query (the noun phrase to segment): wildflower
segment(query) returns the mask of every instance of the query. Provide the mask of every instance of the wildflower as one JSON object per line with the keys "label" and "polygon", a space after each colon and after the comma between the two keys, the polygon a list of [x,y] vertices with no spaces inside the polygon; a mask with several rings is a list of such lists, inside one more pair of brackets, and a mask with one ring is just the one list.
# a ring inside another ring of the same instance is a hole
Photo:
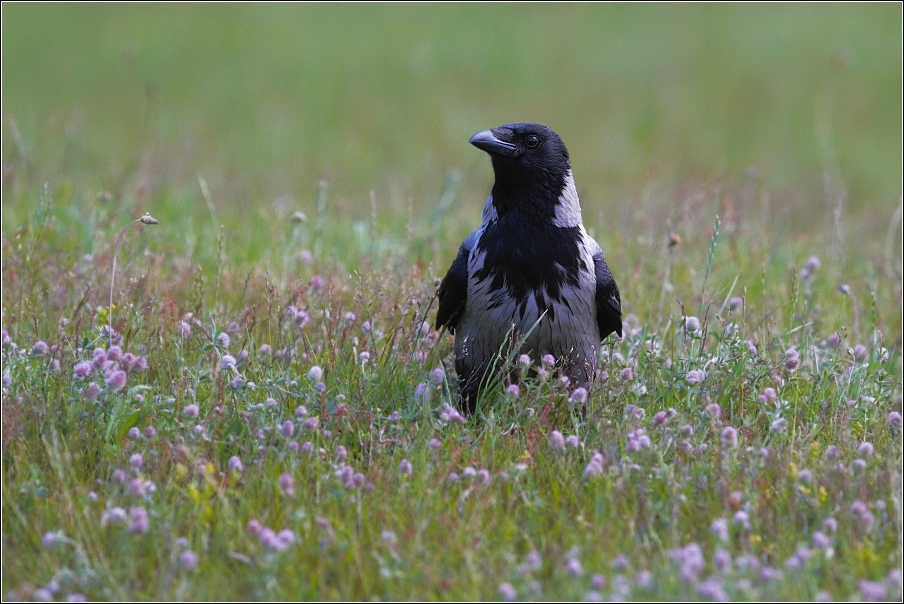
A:
{"label": "wildflower", "polygon": [[324,278],[318,274],[312,277],[309,283],[310,289],[315,292],[323,288],[324,284]]}
{"label": "wildflower", "polygon": [[654,424],[658,425],[662,425],[666,423],[668,419],[668,414],[664,411],[660,411],[655,414],[653,420]]}
{"label": "wildflower", "polygon": [[445,373],[443,369],[438,367],[432,370],[429,375],[430,383],[434,386],[439,386],[444,382],[445,378]]}
{"label": "wildflower", "polygon": [[101,521],[101,526],[105,526],[108,523],[120,524],[124,523],[127,517],[126,511],[120,507],[115,507],[107,510],[102,514]]}
{"label": "wildflower", "polygon": [[728,304],[729,310],[734,311],[740,309],[743,305],[743,298],[739,297],[734,297],[729,300]]}
{"label": "wildflower", "polygon": [[526,354],[521,354],[518,358],[518,363],[523,369],[527,369],[532,363],[530,356]]}
{"label": "wildflower", "polygon": [[770,427],[770,431],[777,433],[780,433],[784,432],[786,423],[787,423],[786,418],[780,417],[771,422]]}
{"label": "wildflower", "polygon": [[826,460],[833,461],[837,459],[839,455],[839,451],[836,445],[830,445],[826,450],[825,454]]}
{"label": "wildflower", "polygon": [[706,372],[702,370],[692,370],[687,373],[686,379],[689,383],[693,384],[703,382],[707,376]]}
{"label": "wildflower", "polygon": [[874,448],[871,442],[865,441],[859,446],[858,450],[858,454],[862,457],[868,457],[872,456],[874,452]]}
{"label": "wildflower", "polygon": [[585,468],[583,475],[584,480],[600,475],[603,470],[603,466],[604,458],[600,452],[595,451],[590,461]]}
{"label": "wildflower", "polygon": [[705,410],[707,414],[713,419],[719,419],[721,412],[721,407],[716,403],[711,403],[706,406]]}
{"label": "wildflower", "polygon": [[822,526],[828,532],[833,534],[837,531],[838,523],[836,519],[832,517],[828,517],[823,521]]}
{"label": "wildflower", "polygon": [[184,408],[184,413],[189,417],[193,418],[198,417],[199,413],[199,406],[196,404],[190,404]]}
{"label": "wildflower", "polygon": [[388,418],[390,422],[396,422],[398,421],[400,417],[400,413],[396,410],[395,410],[391,412]]}
{"label": "wildflower", "polygon": [[222,332],[216,337],[217,345],[223,348],[228,348],[230,344],[230,337],[226,332]]}
{"label": "wildflower", "polygon": [[708,600],[720,602],[725,601],[729,601],[730,599],[719,580],[714,577],[710,577],[699,585],[696,591],[701,598]]}
{"label": "wildflower", "polygon": [[485,469],[480,469],[477,474],[477,480],[478,484],[483,485],[489,484],[490,476],[489,471]]}
{"label": "wildflower", "polygon": [[507,395],[517,398],[520,396],[520,391],[518,385],[514,384],[510,384],[505,391]]}
{"label": "wildflower", "polygon": [[808,483],[812,482],[812,472],[807,469],[802,469],[798,474],[798,480],[803,483]]}
{"label": "wildflower", "polygon": [[871,581],[865,579],[860,581],[858,585],[861,596],[865,601],[871,601],[876,602],[884,600],[886,597],[887,590],[884,583]]}
{"label": "wildflower", "polygon": [[311,381],[316,382],[320,380],[323,375],[323,371],[320,366],[314,365],[309,370],[307,374],[307,378]]}
{"label": "wildflower", "polygon": [[243,465],[241,459],[237,456],[231,456],[228,462],[228,468],[233,471],[240,472],[243,470]]}
{"label": "wildflower", "polygon": [[182,338],[187,338],[191,332],[191,328],[190,324],[185,321],[180,321],[177,327],[177,335]]}
{"label": "wildflower", "polygon": [[334,452],[334,457],[339,461],[344,461],[347,457],[347,448],[342,445],[338,445]]}
{"label": "wildflower", "polygon": [[45,355],[48,353],[49,349],[48,345],[42,341],[38,341],[31,347],[31,354],[36,355]]}
{"label": "wildflower", "polygon": [[462,471],[462,475],[466,478],[471,478],[475,476],[477,472],[473,467],[469,466]]}
{"label": "wildflower", "polygon": [[705,567],[705,560],[703,556],[702,549],[697,543],[690,543],[684,547],[672,550],[668,552],[669,555],[674,562],[681,567],[681,579],[687,583],[693,583]]}
{"label": "wildflower", "polygon": [[313,442],[307,441],[302,444],[299,450],[300,454],[305,455],[313,455]]}
{"label": "wildflower", "polygon": [[[221,370],[227,370],[236,368],[237,361],[232,355],[227,354],[222,357],[220,362]],[[220,335],[225,335],[224,333]]]}
{"label": "wildflower", "polygon": [[288,529],[284,529],[278,533],[267,527],[263,527],[260,531],[258,535],[261,542],[264,547],[277,551],[283,551],[295,541],[295,533]]}
{"label": "wildflower", "polygon": [[294,494],[294,478],[289,473],[284,473],[280,475],[278,482],[280,489],[290,496]]}
{"label": "wildflower", "polygon": [[415,400],[424,401],[429,399],[429,387],[427,382],[421,382],[417,384],[415,389],[414,396]]}
{"label": "wildflower", "polygon": [[303,422],[303,426],[306,430],[313,431],[317,430],[319,423],[319,419],[314,416],[308,418]]}
{"label": "wildflower", "polygon": [[140,470],[142,466],[144,461],[143,456],[139,453],[134,453],[130,458],[129,462],[132,467],[137,470]]}
{"label": "wildflower", "polygon": [[814,547],[821,549],[827,549],[831,546],[832,542],[831,538],[821,531],[817,531],[813,533],[812,539]]}
{"label": "wildflower", "polygon": [[581,576],[583,573],[583,569],[582,565],[580,561],[577,557],[569,557],[566,562],[565,567],[566,572],[574,576]]}
{"label": "wildflower", "polygon": [[49,549],[61,540],[59,534],[52,532],[46,532],[42,538],[42,544],[45,549]]}
{"label": "wildflower", "polygon": [[412,463],[408,459],[403,459],[399,465],[399,473],[403,475],[411,475],[413,471]]}
{"label": "wildflower", "polygon": [[710,532],[714,534],[720,541],[725,542],[729,539],[729,529],[728,520],[724,518],[719,518],[710,523]]}
{"label": "wildflower", "polygon": [[191,570],[195,568],[197,564],[197,556],[193,551],[189,550],[184,550],[178,557],[180,565],[187,570]]}
{"label": "wildflower", "polygon": [[290,438],[294,434],[295,428],[294,423],[290,420],[286,420],[280,427],[280,432],[284,438]]}
{"label": "wildflower", "polygon": [[499,589],[498,589],[501,600],[510,602],[516,600],[517,596],[517,592],[511,584],[507,582],[504,582],[499,585]]}
{"label": "wildflower", "polygon": [[888,414],[888,420],[891,428],[895,430],[900,430],[902,426],[902,417],[901,412],[893,411]]}
{"label": "wildflower", "polygon": [[869,349],[865,346],[861,344],[857,344],[853,349],[853,356],[856,362],[861,363],[867,362],[869,359]]}
{"label": "wildflower", "polygon": [[142,498],[146,496],[147,492],[144,483],[138,478],[133,478],[129,483],[128,488],[130,493],[134,495]]}
{"label": "wildflower", "polygon": [[126,371],[118,370],[110,373],[105,380],[106,385],[113,391],[117,391],[125,385],[127,380],[127,376]]}
{"label": "wildflower", "polygon": [[574,435],[569,435],[565,440],[565,445],[570,448],[577,448],[580,443],[578,436]]}
{"label": "wildflower", "polygon": [[549,437],[549,444],[551,448],[558,450],[564,450],[565,446],[565,442],[562,433],[557,430],[553,430]]}
{"label": "wildflower", "polygon": [[789,371],[793,371],[797,369],[800,363],[799,352],[793,348],[786,351],[785,356],[784,365]]}
{"label": "wildflower", "polygon": [[775,389],[771,387],[768,387],[763,389],[758,398],[758,401],[763,404],[770,402],[773,402],[777,400],[777,394]]}
{"label": "wildflower", "polygon": [[744,510],[740,510],[735,513],[733,520],[734,524],[746,529],[750,529],[749,519],[749,515]]}
{"label": "wildflower", "polygon": [[587,389],[583,387],[577,387],[571,394],[569,398],[569,402],[576,405],[584,405],[586,402],[588,394]]}
{"label": "wildflower", "polygon": [[122,359],[122,350],[119,346],[113,345],[107,352],[107,360],[117,363]]}
{"label": "wildflower", "polygon": [[804,281],[808,281],[812,279],[816,270],[818,270],[821,265],[820,259],[815,256],[811,256],[807,261],[804,267],[800,272],[801,277]]}
{"label": "wildflower", "polygon": [[685,330],[689,333],[694,333],[698,332],[701,328],[701,324],[698,318],[693,316],[687,316],[685,319]]}
{"label": "wildflower", "polygon": [[133,440],[140,438],[141,434],[140,430],[136,427],[133,426],[133,427],[129,429],[128,433],[128,437]]}
{"label": "wildflower", "polygon": [[89,362],[85,361],[77,364],[74,369],[74,378],[78,380],[82,380],[88,377],[93,369],[93,365]]}
{"label": "wildflower", "polygon": [[738,446],[738,431],[730,426],[726,426],[722,431],[722,444],[734,448]]}
{"label": "wildflower", "polygon": [[597,573],[591,576],[590,585],[593,589],[597,590],[601,589],[605,587],[606,581],[604,575]]}
{"label": "wildflower", "polygon": [[871,530],[875,522],[875,517],[872,513],[867,511],[860,516],[860,520],[864,528],[864,530],[869,531]]}
{"label": "wildflower", "polygon": [[649,591],[655,589],[655,584],[653,574],[648,570],[645,569],[638,572],[636,576],[636,583],[638,588]]}
{"label": "wildflower", "polygon": [[442,448],[442,443],[439,439],[435,438],[433,438],[429,441],[428,446],[432,451],[437,451]]}
{"label": "wildflower", "polygon": [[628,434],[628,441],[626,445],[627,452],[638,452],[645,448],[650,447],[652,443],[649,437],[645,433],[644,429],[638,429]]}
{"label": "wildflower", "polygon": [[629,381],[633,378],[634,374],[633,368],[629,366],[622,369],[619,374],[621,379],[625,381]]}
{"label": "wildflower", "polygon": [[359,355],[358,360],[359,364],[364,365],[369,362],[371,354],[367,351],[362,351]]}
{"label": "wildflower", "polygon": [[142,507],[136,507],[129,510],[129,515],[130,521],[129,532],[135,534],[142,534],[147,532],[149,528],[149,518],[146,510]]}

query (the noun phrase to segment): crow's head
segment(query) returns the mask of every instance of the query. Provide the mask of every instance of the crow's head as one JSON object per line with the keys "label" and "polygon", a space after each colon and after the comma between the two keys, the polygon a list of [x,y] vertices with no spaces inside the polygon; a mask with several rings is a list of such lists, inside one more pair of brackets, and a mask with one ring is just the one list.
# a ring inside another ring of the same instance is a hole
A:
{"label": "crow's head", "polygon": [[495,175],[495,182],[492,193],[496,209],[500,216],[512,210],[521,210],[533,213],[540,219],[555,213],[555,206],[570,180],[570,164],[568,152],[560,137],[551,129],[543,125],[532,123],[513,123],[477,133],[471,137],[470,143],[488,153],[491,157]]}

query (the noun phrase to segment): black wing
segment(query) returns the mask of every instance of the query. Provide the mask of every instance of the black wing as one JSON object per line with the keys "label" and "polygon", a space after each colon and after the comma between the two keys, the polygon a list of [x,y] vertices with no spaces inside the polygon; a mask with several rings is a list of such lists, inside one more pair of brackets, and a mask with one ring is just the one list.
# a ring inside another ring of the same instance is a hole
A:
{"label": "black wing", "polygon": [[476,232],[467,237],[461,246],[456,258],[440,285],[438,292],[439,304],[436,319],[436,330],[448,325],[449,333],[454,334],[464,311],[467,297],[468,273],[468,262],[471,250],[476,239]]}
{"label": "black wing", "polygon": [[597,321],[601,340],[605,339],[608,335],[614,332],[620,337],[622,336],[622,315],[619,291],[601,251],[597,251],[593,256],[595,266],[596,284]]}

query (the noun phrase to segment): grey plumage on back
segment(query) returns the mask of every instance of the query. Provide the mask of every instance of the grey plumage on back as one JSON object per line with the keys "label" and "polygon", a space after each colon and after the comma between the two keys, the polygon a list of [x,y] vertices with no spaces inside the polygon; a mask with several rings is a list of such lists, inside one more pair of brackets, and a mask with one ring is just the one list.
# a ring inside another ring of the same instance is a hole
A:
{"label": "grey plumage on back", "polygon": [[544,355],[554,356],[558,368],[569,377],[574,387],[590,385],[595,375],[601,340],[613,332],[621,334],[621,308],[618,290],[598,244],[585,232],[566,148],[554,131],[537,124],[510,124],[472,136],[471,143],[490,153],[497,181],[482,213],[483,225],[465,239],[439,290],[438,328],[445,326],[455,335],[455,364],[462,392],[462,408],[473,413],[479,392],[498,378],[506,360],[517,354],[528,354],[537,364]]}

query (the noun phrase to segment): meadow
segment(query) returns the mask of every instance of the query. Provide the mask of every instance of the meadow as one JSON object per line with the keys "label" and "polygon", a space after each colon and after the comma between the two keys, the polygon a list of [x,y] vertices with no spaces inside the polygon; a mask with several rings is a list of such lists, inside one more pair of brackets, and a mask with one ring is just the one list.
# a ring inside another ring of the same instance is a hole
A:
{"label": "meadow", "polygon": [[[2,592],[5,600],[899,600],[902,596],[902,32],[900,4],[696,6],[648,5],[54,5],[2,4]],[[622,293],[625,337],[607,339],[584,417],[574,411],[574,393],[552,372],[486,394],[473,418],[457,412],[451,335],[434,330],[436,288],[465,236],[476,227],[493,178],[487,156],[466,142],[478,130],[520,120],[546,123],[568,144],[587,229],[600,243]]]}

